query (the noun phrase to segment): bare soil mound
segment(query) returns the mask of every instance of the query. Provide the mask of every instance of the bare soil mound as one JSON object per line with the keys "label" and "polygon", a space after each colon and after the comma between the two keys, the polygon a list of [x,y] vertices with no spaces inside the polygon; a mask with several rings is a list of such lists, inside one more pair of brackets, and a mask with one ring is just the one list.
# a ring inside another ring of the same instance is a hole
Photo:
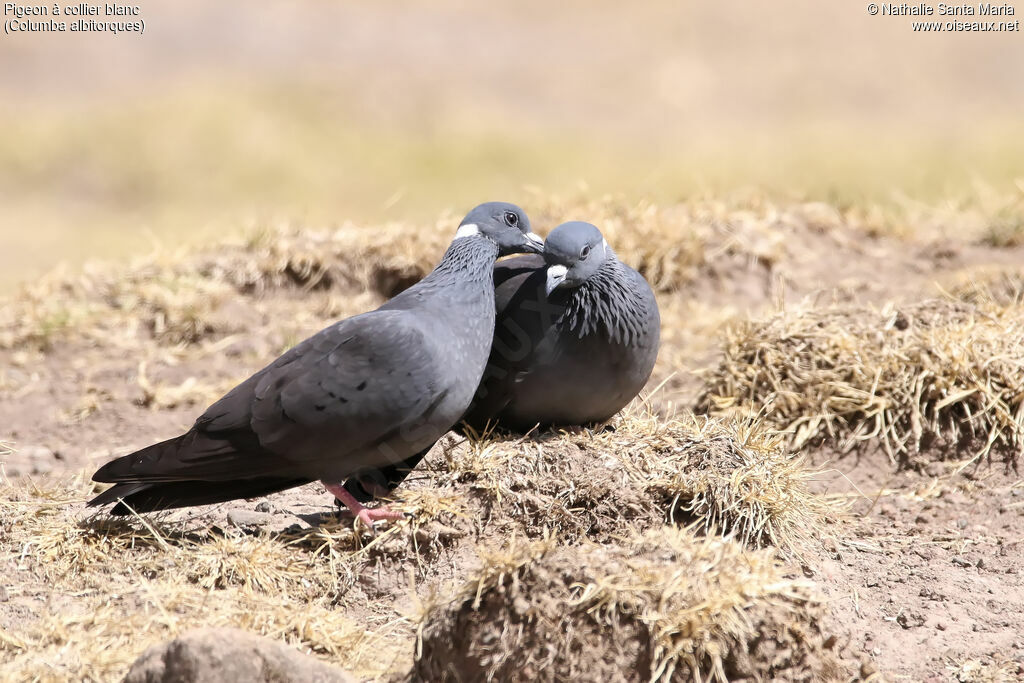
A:
{"label": "bare soil mound", "polygon": [[771,551],[748,551],[734,542],[714,538],[702,539],[678,528],[664,528],[619,544],[558,547],[549,539],[485,555],[482,568],[468,580],[452,600],[430,607],[421,621],[415,679],[434,681],[575,681],[766,680],[816,681],[850,680],[851,671],[835,652],[837,639],[822,628],[823,606],[808,580],[789,577]]}
{"label": "bare soil mound", "polygon": [[684,420],[666,419],[633,411],[615,423],[614,429],[543,435],[527,440],[470,442],[467,448],[449,451],[433,485],[465,490],[481,508],[486,525],[532,537],[554,532],[563,540],[610,540],[666,522],[685,524],[697,521],[706,532],[735,536],[752,547],[773,546],[796,552],[829,531],[828,526],[838,509],[811,493],[809,482],[815,473],[804,466],[801,458],[787,451],[780,436],[766,430],[762,423],[749,420],[722,420],[694,417]]}

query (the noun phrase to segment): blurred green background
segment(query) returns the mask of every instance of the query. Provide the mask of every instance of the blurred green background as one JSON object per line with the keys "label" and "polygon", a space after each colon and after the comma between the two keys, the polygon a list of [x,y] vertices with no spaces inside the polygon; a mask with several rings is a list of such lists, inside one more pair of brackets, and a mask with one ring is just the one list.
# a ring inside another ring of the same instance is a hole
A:
{"label": "blurred green background", "polygon": [[861,3],[622,2],[457,2],[446,0],[363,3],[316,1],[166,0],[144,3],[145,35],[21,33],[0,38],[0,292],[61,262],[76,263],[191,243],[257,225],[287,221],[333,224],[349,219],[378,223],[393,219],[433,220],[441,209],[460,213],[479,201],[500,198],[529,204],[529,194],[614,193],[665,201],[757,188],[783,197],[810,198],[848,204],[961,203],[1024,193],[1024,42],[1020,33],[914,34],[906,17],[870,17]]}

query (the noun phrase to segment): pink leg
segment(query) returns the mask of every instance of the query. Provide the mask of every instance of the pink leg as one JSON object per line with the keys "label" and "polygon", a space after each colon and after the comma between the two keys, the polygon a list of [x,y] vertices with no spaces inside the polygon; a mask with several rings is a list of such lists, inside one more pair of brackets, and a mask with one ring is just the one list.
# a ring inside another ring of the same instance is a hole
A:
{"label": "pink leg", "polygon": [[373,522],[381,520],[396,520],[405,518],[404,513],[391,510],[385,505],[378,508],[367,508],[360,503],[340,484],[331,484],[321,481],[327,490],[339,500],[369,529],[373,529]]}

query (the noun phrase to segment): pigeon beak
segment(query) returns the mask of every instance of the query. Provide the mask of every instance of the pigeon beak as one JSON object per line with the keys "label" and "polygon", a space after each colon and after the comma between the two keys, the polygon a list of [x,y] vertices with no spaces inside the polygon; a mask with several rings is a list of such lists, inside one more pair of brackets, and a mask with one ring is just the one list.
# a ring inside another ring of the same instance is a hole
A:
{"label": "pigeon beak", "polygon": [[540,254],[543,253],[544,247],[544,240],[538,235],[532,232],[523,233],[528,248],[534,253]]}
{"label": "pigeon beak", "polygon": [[547,273],[546,286],[545,288],[547,297],[564,282],[568,269],[563,265],[553,265],[548,268]]}

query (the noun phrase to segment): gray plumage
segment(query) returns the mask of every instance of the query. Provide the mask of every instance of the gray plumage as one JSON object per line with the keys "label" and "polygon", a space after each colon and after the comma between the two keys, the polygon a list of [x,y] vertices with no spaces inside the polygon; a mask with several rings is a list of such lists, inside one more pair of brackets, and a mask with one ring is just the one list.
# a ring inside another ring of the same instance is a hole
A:
{"label": "gray plumage", "polygon": [[[89,502],[95,506],[122,500],[138,512],[262,495],[319,479],[330,487],[360,475],[398,466],[418,456],[448,430],[467,409],[486,363],[494,326],[493,264],[499,255],[540,251],[540,239],[531,233],[528,219],[517,206],[488,202],[468,214],[439,265],[424,279],[375,310],[340,321],[302,342],[211,405],[187,433],[114,460],[97,470],[93,480],[118,484]],[[127,513],[125,504],[118,504],[113,513]]]}
{"label": "gray plumage", "polygon": [[521,256],[498,263],[494,271],[497,313],[495,333],[491,354],[473,405],[462,419],[479,432],[490,422],[522,432],[536,425],[577,425],[602,422],[614,415],[639,393],[647,381],[657,358],[661,321],[655,297],[645,278],[619,260],[594,225],[575,221],[558,226],[546,239],[544,256]]}

